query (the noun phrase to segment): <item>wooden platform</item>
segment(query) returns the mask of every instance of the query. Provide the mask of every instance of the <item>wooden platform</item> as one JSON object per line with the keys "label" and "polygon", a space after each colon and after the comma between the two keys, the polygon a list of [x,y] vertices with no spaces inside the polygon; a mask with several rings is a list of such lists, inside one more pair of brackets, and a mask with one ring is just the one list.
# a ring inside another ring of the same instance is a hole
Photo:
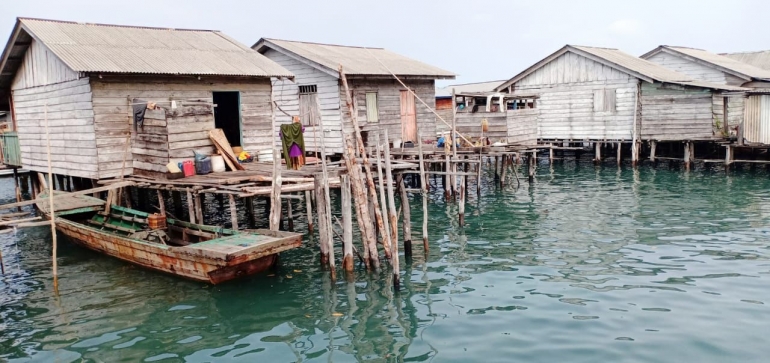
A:
{"label": "wooden platform", "polygon": [[[69,193],[60,191],[54,191],[54,209],[57,216],[79,213],[89,211],[95,211],[103,209],[106,202],[100,199],[85,195],[70,195]],[[46,215],[50,215],[50,205],[48,199],[36,203],[39,210]],[[47,198],[47,192],[46,192],[40,194],[40,198]]]}

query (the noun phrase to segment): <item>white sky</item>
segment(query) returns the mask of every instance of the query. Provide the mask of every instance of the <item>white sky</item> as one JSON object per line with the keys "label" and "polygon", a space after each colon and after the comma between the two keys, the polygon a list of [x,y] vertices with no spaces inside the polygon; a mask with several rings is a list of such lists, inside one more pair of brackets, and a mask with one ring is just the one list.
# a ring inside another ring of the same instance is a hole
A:
{"label": "white sky", "polygon": [[641,0],[587,1],[565,0],[541,1],[496,1],[466,0],[422,1],[418,0],[354,1],[330,0],[299,1],[155,0],[112,1],[82,0],[0,0],[0,35],[8,38],[17,16],[112,24],[220,30],[250,47],[261,37],[361,46],[382,47],[459,74],[456,81],[444,81],[439,84],[474,82],[509,78],[566,44],[612,47],[637,56],[662,44],[695,47],[717,52],[728,52],[770,49],[770,22],[763,19],[770,11],[770,1],[732,0]]}

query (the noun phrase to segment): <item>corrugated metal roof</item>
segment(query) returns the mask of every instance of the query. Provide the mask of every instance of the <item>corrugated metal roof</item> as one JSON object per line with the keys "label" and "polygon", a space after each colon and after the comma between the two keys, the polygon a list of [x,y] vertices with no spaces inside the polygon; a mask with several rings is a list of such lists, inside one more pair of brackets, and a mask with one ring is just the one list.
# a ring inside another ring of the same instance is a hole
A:
{"label": "corrugated metal roof", "polygon": [[[279,47],[300,57],[308,60],[334,72],[338,70],[339,65],[343,65],[343,70],[347,75],[376,76],[390,76],[389,68],[395,75],[406,76],[417,76],[447,79],[453,79],[455,74],[444,70],[398,54],[382,48],[369,48],[293,41],[263,38],[252,47],[256,50],[263,52],[267,48]],[[381,61],[387,68],[380,64]]]}
{"label": "corrugated metal roof", "polygon": [[19,18],[22,28],[33,35],[74,71],[85,72],[159,74],[188,75],[259,76],[294,77],[290,72],[271,60],[217,31],[203,30],[184,30],[77,23],[35,19]]}
{"label": "corrugated metal roof", "polygon": [[770,50],[766,50],[764,51],[749,52],[727,53],[721,53],[720,55],[727,57],[740,62],[745,63],[764,70],[770,71]]}
{"label": "corrugated metal roof", "polygon": [[567,45],[513,78],[498,86],[495,90],[501,90],[514,83],[565,53],[572,52],[592,59],[646,81],[653,81],[705,88],[734,91],[745,91],[745,88],[730,86],[695,80],[688,76],[674,71],[649,61],[628,54],[617,49]]}
{"label": "corrugated metal roof", "polygon": [[451,97],[452,89],[454,89],[456,94],[465,93],[470,93],[491,92],[499,85],[506,81],[504,80],[499,80],[497,81],[492,81],[462,84],[450,85],[440,88],[436,88],[436,97]]}
{"label": "corrugated metal roof", "polygon": [[729,73],[733,72],[749,78],[761,80],[770,80],[770,71],[754,66],[750,64],[733,59],[733,58],[713,53],[700,49],[672,46],[661,46],[641,57],[653,54],[663,49],[667,49],[702,61],[723,69]]}

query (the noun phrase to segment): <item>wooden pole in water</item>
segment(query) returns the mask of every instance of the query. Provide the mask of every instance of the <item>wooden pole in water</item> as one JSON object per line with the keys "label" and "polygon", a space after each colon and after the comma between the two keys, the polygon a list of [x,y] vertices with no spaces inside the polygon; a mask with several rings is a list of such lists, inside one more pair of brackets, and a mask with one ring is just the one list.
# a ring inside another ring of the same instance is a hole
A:
{"label": "wooden pole in water", "polygon": [[483,155],[479,153],[479,162],[477,168],[477,186],[476,184],[477,197],[481,197],[481,188],[483,160]]}
{"label": "wooden pole in water", "polygon": [[281,158],[275,144],[276,121],[275,118],[275,106],[272,94],[270,97],[271,115],[271,127],[270,136],[271,146],[273,149],[273,169],[272,182],[271,205],[269,220],[269,229],[273,231],[278,231],[280,226],[282,200],[281,202],[281,187],[282,181],[280,165],[281,167]]}
{"label": "wooden pole in water", "polygon": [[238,230],[239,228],[237,209],[236,203],[234,195],[230,194],[228,195],[229,203],[229,207],[231,218],[232,229],[234,230]]}
{"label": "wooden pole in water", "polygon": [[387,142],[388,138],[388,133],[386,128],[385,130],[385,136],[386,142],[384,146],[384,149],[386,169],[387,188],[389,207],[389,216],[391,224],[391,236],[392,240],[391,249],[391,257],[393,269],[394,289],[398,290],[400,286],[400,269],[399,262],[398,239],[397,213],[395,205],[395,199],[393,187],[393,182],[390,150],[390,146]]}
{"label": "wooden pole in water", "polygon": [[287,203],[287,214],[288,226],[288,230],[292,232],[294,231],[294,223],[292,205],[292,200],[288,198]]}
{"label": "wooden pole in water", "polygon": [[321,265],[325,267],[328,265],[329,258],[328,243],[327,239],[329,234],[326,230],[327,226],[325,222],[326,218],[326,210],[324,204],[327,203],[323,189],[322,175],[319,173],[315,174],[314,187],[316,198],[316,203],[318,219],[319,239],[319,246],[321,254]]}
{"label": "wooden pole in water", "polygon": [[[306,207],[306,211],[308,222],[308,231],[312,234],[314,230],[313,218],[312,207],[311,193],[309,190],[305,192]],[[349,176],[348,178],[348,183],[349,181]]]}
{"label": "wooden pole in water", "polygon": [[507,155],[502,155],[501,158],[501,170],[502,168],[501,174],[500,185],[501,187],[505,185],[506,181],[507,169]]}
{"label": "wooden pole in water", "polygon": [[656,140],[651,140],[650,143],[650,161],[654,163],[655,161],[656,150],[657,142]]}
{"label": "wooden pole in water", "polygon": [[58,292],[58,274],[57,251],[57,244],[56,225],[55,221],[56,213],[54,203],[54,198],[53,179],[50,140],[49,125],[47,115],[47,101],[44,105],[44,113],[47,148],[48,174],[49,214],[50,214],[52,241],[53,245],[52,250],[53,265],[52,270],[54,282],[54,290]]}
{"label": "wooden pole in water", "polygon": [[425,171],[425,167],[422,142],[421,135],[418,130],[418,138],[419,166],[421,185],[422,202],[423,212],[423,229],[422,233],[424,250],[427,255],[429,250],[428,235],[428,198],[427,181]]}
{"label": "wooden pole in water", "polygon": [[341,176],[341,200],[343,232],[343,268],[349,276],[347,277],[352,277],[352,273],[354,268],[353,255],[353,238],[352,215],[351,188],[349,175],[345,174]]}
{"label": "wooden pole in water", "polygon": [[196,220],[201,224],[205,224],[204,220],[203,211],[203,203],[204,197],[201,193],[197,192],[194,195],[195,199],[196,215]]}
{"label": "wooden pole in water", "polygon": [[466,176],[462,175],[460,178],[460,188],[459,205],[459,209],[458,218],[460,227],[464,226],[465,204],[465,200]]}
{"label": "wooden pole in water", "polygon": [[686,142],[684,145],[684,158],[685,170],[688,171],[690,170],[691,155],[691,151],[690,142]]}
{"label": "wooden pole in water", "polygon": [[622,158],[621,160],[622,152],[622,143],[618,142],[617,145],[617,154],[616,161],[618,166],[621,166]]}
{"label": "wooden pole in water", "polygon": [[535,173],[536,167],[536,151],[534,151],[529,154],[529,160],[528,164],[529,174],[528,179],[529,177],[529,182],[533,182],[534,180]]}
{"label": "wooden pole in water", "polygon": [[447,201],[450,200],[452,187],[450,186],[451,181],[451,177],[450,173],[451,169],[450,164],[450,157],[448,153],[446,153],[445,156],[445,172],[446,172],[444,184],[445,192],[445,197]]}
{"label": "wooden pole in water", "polygon": [[412,246],[411,223],[411,214],[410,205],[407,192],[405,186],[403,173],[396,174],[396,181],[399,191],[401,202],[401,209],[403,212],[403,221],[402,219],[405,258],[410,259],[412,256]]}
{"label": "wooden pole in water", "polygon": [[[381,146],[379,134],[376,134],[375,139],[376,145],[375,149],[379,184],[380,206],[382,210],[382,215],[387,216],[387,208],[388,204],[384,186],[385,182],[382,171],[383,169],[383,165],[381,159],[382,146]],[[383,218],[383,223],[384,235],[388,242],[383,241],[383,245],[387,245],[390,246],[394,242],[390,226],[391,221],[390,218]],[[386,138],[386,144],[387,142],[387,136]]]}
{"label": "wooden pole in water", "polygon": [[196,223],[196,215],[193,196],[191,190],[188,188],[186,191],[189,218],[191,223]]}
{"label": "wooden pole in water", "polygon": [[[378,227],[381,231],[383,239],[383,244],[386,243],[383,229],[383,217],[379,210],[379,203],[377,200],[377,194],[370,165],[361,134],[361,130],[358,124],[356,112],[353,105],[352,96],[349,89],[346,76],[340,64],[339,69],[340,77],[345,91],[346,101],[348,108],[358,151],[361,156],[365,174],[365,178],[369,193],[370,199],[374,204],[375,219]],[[376,237],[372,236],[374,238],[368,238],[369,242],[370,257],[372,259],[372,265],[377,269],[379,265],[379,261],[374,259],[378,258],[376,251]],[[386,257],[390,259],[390,246],[383,245],[383,250],[385,251]],[[367,217],[364,212],[360,212],[362,217]],[[354,180],[356,175],[351,175]],[[354,187],[353,192],[357,194]]]}

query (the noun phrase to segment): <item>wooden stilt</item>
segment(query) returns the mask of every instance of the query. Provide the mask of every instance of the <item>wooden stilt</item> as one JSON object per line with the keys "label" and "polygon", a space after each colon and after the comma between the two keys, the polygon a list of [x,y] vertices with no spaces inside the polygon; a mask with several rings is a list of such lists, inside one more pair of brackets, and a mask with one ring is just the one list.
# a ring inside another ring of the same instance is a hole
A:
{"label": "wooden stilt", "polygon": [[[14,167],[13,170],[13,175],[15,186],[15,192],[16,202],[21,202],[21,194],[20,190],[19,181],[18,168]],[[20,212],[22,210],[21,206],[17,207],[17,209]]]}
{"label": "wooden stilt", "polygon": [[343,174],[345,175],[341,175],[341,201],[343,229],[343,260],[342,265],[349,277],[352,277],[352,273],[354,268],[353,255],[353,238],[352,215],[351,188],[349,175]]}
{"label": "wooden stilt", "polygon": [[621,166],[622,160],[621,155],[622,157],[622,143],[618,142],[617,145],[617,151],[616,162],[618,166]]}
{"label": "wooden stilt", "polygon": [[451,177],[450,173],[451,169],[450,162],[450,155],[446,153],[445,158],[445,170],[446,172],[444,184],[445,192],[445,196],[446,200],[450,200],[452,188],[451,183]]}
{"label": "wooden stilt", "polygon": [[203,208],[204,195],[200,193],[195,193],[194,196],[195,200],[196,216],[196,220],[201,224],[205,224],[203,211],[204,207]]}
{"label": "wooden stilt", "polygon": [[[384,150],[386,178],[390,225],[391,233],[390,233],[392,245],[392,250],[397,256],[398,250],[398,219],[397,210],[395,205],[394,182],[392,171],[392,167],[390,150],[390,146],[386,143],[384,146]],[[388,138],[388,131],[386,127],[384,131],[386,141]]]}
{"label": "wooden stilt", "polygon": [[460,227],[464,226],[465,205],[465,201],[466,175],[462,175],[460,178],[460,185],[459,202],[459,206],[458,219]]}
{"label": "wooden stilt", "polygon": [[328,227],[325,222],[326,218],[326,209],[324,205],[327,201],[323,190],[322,177],[320,173],[315,175],[314,185],[315,187],[316,203],[318,219],[319,239],[319,245],[321,253],[321,264],[324,268],[328,265],[329,257],[329,253],[328,248],[329,244],[327,240],[329,238],[329,234],[327,230]]}
{"label": "wooden stilt", "polygon": [[684,143],[684,160],[685,170],[689,171],[690,170],[691,158],[691,151],[692,149],[690,145],[689,141]]}
{"label": "wooden stilt", "polygon": [[[256,214],[254,202],[254,197],[253,196],[249,197],[244,197],[244,201],[246,212],[246,216],[248,220],[248,224],[249,228],[256,228]],[[217,195],[221,197],[221,193]]]}
{"label": "wooden stilt", "polygon": [[418,130],[418,138],[421,140],[418,143],[419,163],[421,186],[422,201],[423,213],[423,228],[422,233],[424,250],[427,256],[429,250],[428,231],[428,196],[427,181],[425,172],[425,168],[423,150],[421,135]]}
{"label": "wooden stilt", "polygon": [[191,223],[196,223],[196,213],[194,203],[194,199],[191,191],[188,189],[186,193],[188,208],[189,219]]}
{"label": "wooden stilt", "polygon": [[[272,189],[270,206],[269,225],[269,230],[276,231],[280,229],[281,210],[282,203],[281,198],[282,177],[281,176],[281,156],[274,144],[274,140],[276,129],[275,106],[272,94],[270,97],[271,115],[271,121],[270,138],[273,151]],[[322,152],[324,151],[322,146]]]}
{"label": "wooden stilt", "polygon": [[481,182],[483,162],[483,155],[479,154],[479,162],[477,166],[477,186],[476,184],[477,197],[481,197]]}
{"label": "wooden stilt", "polygon": [[58,274],[57,251],[58,247],[56,229],[56,212],[54,204],[54,196],[53,179],[51,153],[50,137],[47,113],[47,102],[45,102],[44,107],[45,130],[47,146],[48,178],[48,184],[49,188],[48,192],[49,200],[49,210],[51,214],[50,218],[51,224],[50,223],[52,238],[52,272],[54,283],[54,290],[58,295]]}
{"label": "wooden stilt", "polygon": [[528,159],[529,157],[528,166],[528,174],[529,182],[533,182],[534,180],[535,173],[536,169],[536,151],[534,151],[529,154]]}
{"label": "wooden stilt", "polygon": [[656,161],[655,156],[656,158],[656,153],[657,141],[655,140],[651,140],[650,143],[650,161],[654,163]]}
{"label": "wooden stilt", "polygon": [[726,168],[729,168],[733,162],[734,154],[734,150],[732,146],[727,144],[726,148],[725,165]]}
{"label": "wooden stilt", "polygon": [[287,203],[287,212],[288,230],[292,232],[294,232],[294,220],[293,213],[292,200],[288,198]]}
{"label": "wooden stilt", "polygon": [[[377,169],[379,185],[379,191],[381,212],[383,216],[388,216],[387,210],[388,206],[387,196],[385,190],[385,179],[382,170],[387,168],[389,166],[384,166],[381,159],[382,148],[381,146],[379,134],[376,134],[375,139],[376,145],[375,149],[377,165]],[[389,218],[383,218],[384,237],[388,242],[383,241],[383,245],[391,246],[394,240],[390,224],[393,221]],[[390,258],[392,259],[392,254],[390,254]],[[385,140],[387,140],[386,136]]]}
{"label": "wooden stilt", "polygon": [[599,142],[595,142],[595,155],[594,162],[598,164],[599,163],[601,162],[601,148],[602,144]]}
{"label": "wooden stilt", "polygon": [[171,191],[173,206],[174,204],[174,211],[175,215],[179,218],[182,218],[184,210],[182,202],[182,195],[180,191]]}
{"label": "wooden stilt", "polygon": [[[309,191],[305,191],[306,212],[308,221],[308,231],[312,234],[314,230],[313,218],[312,207],[311,192]],[[349,182],[349,176],[348,179],[348,188],[350,187]]]}
{"label": "wooden stilt", "polygon": [[156,189],[157,195],[157,197],[159,205],[159,214],[165,216],[166,214],[166,210],[164,198],[161,190],[159,188],[157,191]]}
{"label": "wooden stilt", "polygon": [[404,252],[407,259],[412,258],[412,245],[411,222],[411,212],[409,200],[404,181],[404,175],[400,173],[396,175],[396,181],[399,191],[401,202],[401,208],[403,215],[402,225],[403,225]]}
{"label": "wooden stilt", "polygon": [[498,171],[499,157],[500,156],[495,156],[494,159],[494,178],[495,182],[498,182],[500,180],[500,176]]}
{"label": "wooden stilt", "polygon": [[228,194],[229,204],[229,208],[231,220],[232,227],[230,227],[234,230],[238,230],[239,228],[237,209],[236,202],[234,195],[230,194],[229,196]]}
{"label": "wooden stilt", "polygon": [[549,144],[549,161],[552,165],[553,164],[554,158],[554,148],[553,150],[554,145],[553,144]]}
{"label": "wooden stilt", "polygon": [[506,155],[502,155],[501,158],[501,166],[502,172],[501,170],[500,186],[502,187],[505,185],[506,181],[507,167],[508,163],[507,161],[508,157]]}

